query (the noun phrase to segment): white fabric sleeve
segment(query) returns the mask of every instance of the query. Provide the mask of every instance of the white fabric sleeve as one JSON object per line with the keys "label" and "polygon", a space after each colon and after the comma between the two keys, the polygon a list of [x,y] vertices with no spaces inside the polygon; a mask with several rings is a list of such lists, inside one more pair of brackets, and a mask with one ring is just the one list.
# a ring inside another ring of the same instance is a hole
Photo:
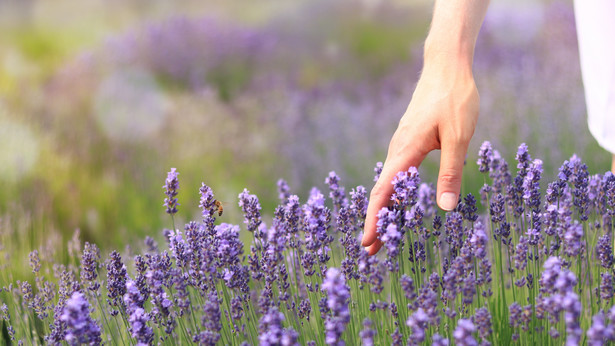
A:
{"label": "white fabric sleeve", "polygon": [[590,131],[600,146],[612,153],[615,154],[615,0],[575,0],[574,4],[582,74],[588,114],[588,123]]}

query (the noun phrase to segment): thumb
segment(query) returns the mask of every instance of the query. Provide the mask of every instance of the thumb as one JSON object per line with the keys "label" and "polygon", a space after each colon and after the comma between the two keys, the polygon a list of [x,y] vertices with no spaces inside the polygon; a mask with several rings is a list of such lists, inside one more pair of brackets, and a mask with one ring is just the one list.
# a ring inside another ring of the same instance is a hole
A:
{"label": "thumb", "polygon": [[467,151],[468,143],[463,143],[456,141],[442,142],[441,158],[439,176],[437,186],[437,202],[440,208],[446,211],[451,211],[457,206],[458,198],[460,192],[462,177],[462,172]]}

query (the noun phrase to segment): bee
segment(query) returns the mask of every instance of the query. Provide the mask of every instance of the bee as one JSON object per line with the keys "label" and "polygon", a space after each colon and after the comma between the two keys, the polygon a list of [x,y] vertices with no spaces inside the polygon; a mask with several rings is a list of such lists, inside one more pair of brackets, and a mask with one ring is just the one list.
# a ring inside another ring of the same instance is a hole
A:
{"label": "bee", "polygon": [[215,200],[214,203],[218,212],[218,216],[222,216],[223,212],[223,205],[221,201]]}

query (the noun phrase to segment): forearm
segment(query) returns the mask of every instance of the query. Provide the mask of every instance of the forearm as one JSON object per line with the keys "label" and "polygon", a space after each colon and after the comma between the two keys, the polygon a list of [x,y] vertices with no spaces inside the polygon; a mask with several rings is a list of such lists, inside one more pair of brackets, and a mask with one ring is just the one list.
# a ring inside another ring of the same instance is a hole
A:
{"label": "forearm", "polygon": [[433,17],[430,30],[425,43],[424,59],[425,69],[433,65],[454,65],[458,68],[467,68],[471,71],[476,40],[489,4],[489,0],[436,0]]}

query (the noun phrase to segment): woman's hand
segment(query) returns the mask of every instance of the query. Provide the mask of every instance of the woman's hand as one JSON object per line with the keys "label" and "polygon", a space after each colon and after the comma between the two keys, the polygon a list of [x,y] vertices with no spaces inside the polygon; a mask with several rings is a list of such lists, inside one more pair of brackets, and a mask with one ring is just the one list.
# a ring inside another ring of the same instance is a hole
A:
{"label": "woman's hand", "polygon": [[442,59],[443,63],[426,64],[407,110],[401,119],[398,127],[393,136],[388,149],[388,153],[379,178],[371,192],[362,244],[373,255],[383,246],[377,235],[376,229],[377,215],[380,209],[391,204],[393,189],[391,182],[398,172],[407,170],[411,166],[418,167],[429,152],[436,149],[441,149],[441,160],[437,188],[437,202],[440,208],[447,211],[455,208],[460,190],[464,162],[470,140],[474,132],[479,112],[479,97],[470,66],[464,63],[456,64],[447,59]]}

